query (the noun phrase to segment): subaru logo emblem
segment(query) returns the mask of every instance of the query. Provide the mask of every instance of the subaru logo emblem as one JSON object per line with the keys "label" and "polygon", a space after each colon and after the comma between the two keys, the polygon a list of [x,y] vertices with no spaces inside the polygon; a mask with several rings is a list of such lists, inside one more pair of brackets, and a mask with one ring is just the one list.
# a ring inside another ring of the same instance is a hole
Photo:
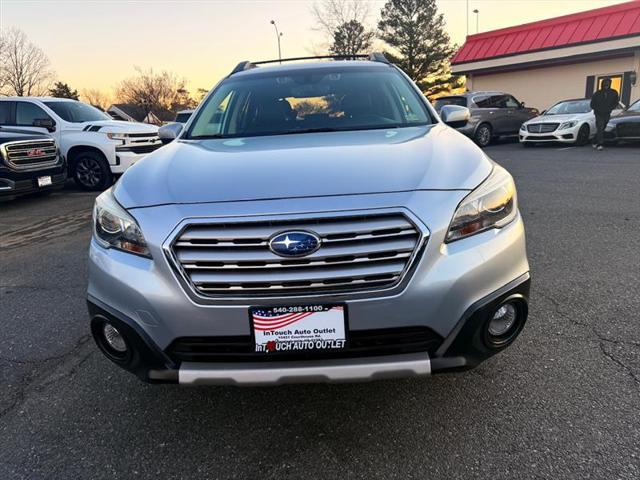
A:
{"label": "subaru logo emblem", "polygon": [[290,231],[277,234],[272,237],[269,243],[269,247],[272,252],[280,256],[287,257],[297,257],[309,255],[317,250],[321,244],[320,238],[316,235],[312,233],[303,231]]}

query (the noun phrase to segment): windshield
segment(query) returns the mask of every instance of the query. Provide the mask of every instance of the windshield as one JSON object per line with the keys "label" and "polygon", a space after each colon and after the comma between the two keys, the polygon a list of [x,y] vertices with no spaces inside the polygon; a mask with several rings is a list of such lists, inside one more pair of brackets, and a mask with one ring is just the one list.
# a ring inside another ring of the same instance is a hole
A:
{"label": "windshield", "polygon": [[304,133],[316,131],[338,131],[405,127],[433,123],[425,105],[408,81],[393,69],[367,68],[344,68],[328,69],[324,68],[231,79],[221,84],[200,111],[188,133],[187,138],[221,138]]}
{"label": "windshield", "polygon": [[434,107],[439,113],[443,106],[449,105],[453,105],[467,107],[467,99],[464,97],[442,97],[435,100],[434,105],[433,103]]}
{"label": "windshield", "polygon": [[80,123],[92,121],[113,120],[107,114],[94,107],[80,102],[72,101],[57,101],[53,102],[44,102],[44,104],[56,113],[61,118],[66,121],[74,123]]}
{"label": "windshield", "polygon": [[576,101],[569,101],[561,102],[555,105],[548,110],[545,114],[548,115],[573,114],[578,114],[587,113],[592,110],[590,106],[590,100],[578,100]]}
{"label": "windshield", "polygon": [[640,112],[640,100],[639,100],[634,103],[628,108],[628,111],[635,112]]}

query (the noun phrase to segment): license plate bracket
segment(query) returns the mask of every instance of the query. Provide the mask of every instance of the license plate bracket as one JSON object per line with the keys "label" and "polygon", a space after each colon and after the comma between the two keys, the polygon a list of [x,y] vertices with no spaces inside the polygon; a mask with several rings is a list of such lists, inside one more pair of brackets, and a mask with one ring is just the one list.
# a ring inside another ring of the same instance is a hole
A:
{"label": "license plate bracket", "polygon": [[51,176],[41,176],[37,178],[38,187],[43,187],[52,185],[52,181]]}
{"label": "license plate bracket", "polygon": [[304,353],[324,353],[340,351],[347,348],[347,334],[348,330],[346,306],[339,304],[330,304],[326,305],[309,305],[262,307],[250,307],[249,312],[254,348],[254,353],[268,355]]}

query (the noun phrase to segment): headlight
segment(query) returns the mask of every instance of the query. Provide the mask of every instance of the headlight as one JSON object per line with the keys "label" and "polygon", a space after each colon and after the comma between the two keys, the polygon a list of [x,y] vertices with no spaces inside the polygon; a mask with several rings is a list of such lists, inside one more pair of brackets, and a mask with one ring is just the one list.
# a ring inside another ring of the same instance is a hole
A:
{"label": "headlight", "polygon": [[571,122],[566,122],[561,124],[558,129],[561,130],[575,127],[577,124],[577,122],[575,121],[569,121]]}
{"label": "headlight", "polygon": [[115,140],[126,140],[128,136],[127,134],[119,132],[110,132],[106,133],[107,138]]}
{"label": "headlight", "polygon": [[520,131],[526,131],[527,128],[525,124],[522,124],[520,128]]}
{"label": "headlight", "polygon": [[488,178],[462,201],[456,211],[446,236],[445,242],[450,242],[467,237],[492,228],[500,228],[511,222],[517,216],[517,198],[515,185],[511,176],[504,168],[496,165]]}
{"label": "headlight", "polygon": [[96,198],[93,214],[94,232],[94,237],[99,244],[106,248],[114,248],[127,252],[151,258],[146,241],[139,227],[136,222],[115,200],[110,189],[109,189]]}

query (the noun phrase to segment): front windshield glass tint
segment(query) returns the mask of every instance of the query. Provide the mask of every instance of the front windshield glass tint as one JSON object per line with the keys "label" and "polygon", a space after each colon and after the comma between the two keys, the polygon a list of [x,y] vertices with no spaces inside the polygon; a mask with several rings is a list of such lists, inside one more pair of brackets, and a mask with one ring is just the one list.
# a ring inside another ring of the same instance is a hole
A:
{"label": "front windshield glass tint", "polygon": [[48,107],[64,120],[73,123],[81,123],[91,121],[111,120],[111,118],[103,112],[92,106],[80,102],[70,101],[57,101],[53,102],[44,102],[47,107]]}
{"label": "front windshield glass tint", "polygon": [[562,102],[555,105],[549,109],[546,113],[548,115],[575,114],[587,113],[591,111],[590,100],[580,100],[578,101],[572,101]]}
{"label": "front windshield glass tint", "polygon": [[391,68],[383,70],[378,68],[353,70],[337,69],[320,69],[226,80],[208,100],[193,123],[188,136],[192,138],[218,138],[289,134],[319,131],[334,131],[405,127],[433,123],[424,104],[407,80]]}

